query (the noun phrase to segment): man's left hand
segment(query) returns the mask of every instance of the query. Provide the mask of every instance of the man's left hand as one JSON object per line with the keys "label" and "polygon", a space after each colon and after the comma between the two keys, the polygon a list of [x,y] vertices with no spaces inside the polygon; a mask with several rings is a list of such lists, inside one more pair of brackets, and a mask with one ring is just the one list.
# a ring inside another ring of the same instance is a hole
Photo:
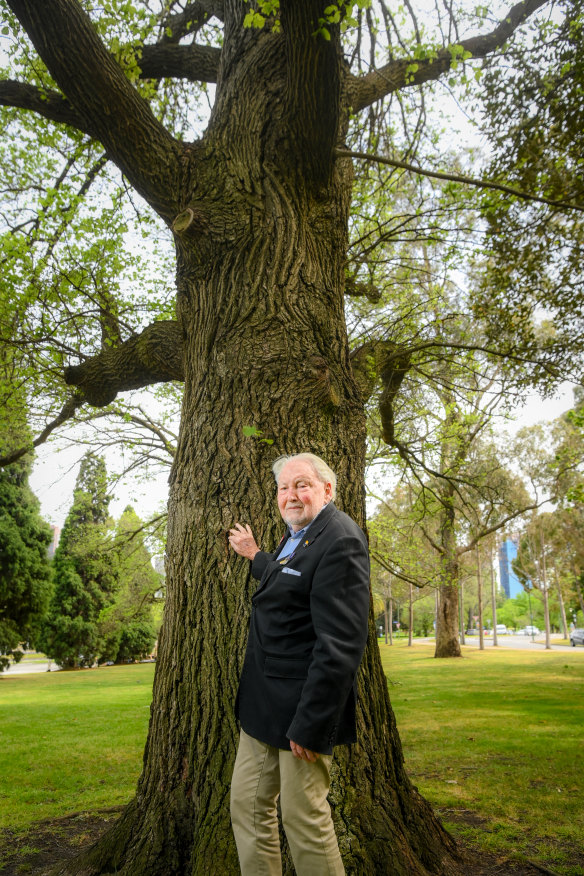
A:
{"label": "man's left hand", "polygon": [[305,748],[290,740],[290,747],[294,756],[299,759],[302,759],[311,762],[315,762],[319,756],[319,752],[315,752]]}
{"label": "man's left hand", "polygon": [[236,523],[233,528],[229,530],[228,541],[236,553],[252,561],[259,550],[251,529],[249,525],[242,526],[240,523]]}

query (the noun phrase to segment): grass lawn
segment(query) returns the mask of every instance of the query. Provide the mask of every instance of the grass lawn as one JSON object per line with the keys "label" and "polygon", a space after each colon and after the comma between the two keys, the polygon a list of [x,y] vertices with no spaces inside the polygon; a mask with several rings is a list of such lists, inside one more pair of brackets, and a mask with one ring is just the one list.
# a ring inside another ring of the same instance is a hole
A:
{"label": "grass lawn", "polygon": [[[432,644],[398,642],[392,646],[380,645],[411,780],[439,811],[449,831],[479,847],[540,862],[563,876],[584,876],[584,806],[582,757],[584,753],[584,652],[536,652],[466,648],[464,659],[434,660]],[[154,665],[144,664],[65,673],[0,676],[0,826],[23,831],[34,822],[82,811],[92,812],[128,802],[134,792],[147,731]]]}
{"label": "grass lawn", "polygon": [[464,648],[464,659],[433,659],[434,644],[414,643],[412,649],[402,642],[380,648],[409,773],[420,792],[438,808],[446,827],[453,833],[485,849],[534,860],[565,876],[584,875],[584,656],[583,652],[534,652]]}
{"label": "grass lawn", "polygon": [[121,667],[105,667],[93,670],[0,676],[0,826],[21,828],[39,820],[78,811],[98,809],[125,803],[132,798],[139,773],[148,724],[154,672],[154,664],[138,664]]}

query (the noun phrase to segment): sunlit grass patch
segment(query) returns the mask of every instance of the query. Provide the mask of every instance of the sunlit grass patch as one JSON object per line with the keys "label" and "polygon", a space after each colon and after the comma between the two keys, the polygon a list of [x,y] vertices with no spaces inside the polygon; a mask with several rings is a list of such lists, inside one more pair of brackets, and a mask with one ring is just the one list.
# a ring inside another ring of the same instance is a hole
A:
{"label": "sunlit grass patch", "polygon": [[584,739],[584,659],[569,652],[535,652],[466,648],[462,659],[433,659],[433,646],[418,644],[411,649],[402,643],[392,646],[381,645],[382,659],[390,681],[390,695],[400,731],[409,775],[422,792],[441,812],[450,831],[488,850],[544,861],[559,872],[575,876],[584,872],[584,800],[581,761]]}
{"label": "sunlit grass patch", "polygon": [[5,827],[22,827],[34,821],[78,811],[99,809],[127,802],[132,797],[140,770],[149,717],[154,669],[152,663],[122,667],[106,667],[94,670],[7,676],[0,679],[0,699],[2,743],[0,747],[0,826]]}

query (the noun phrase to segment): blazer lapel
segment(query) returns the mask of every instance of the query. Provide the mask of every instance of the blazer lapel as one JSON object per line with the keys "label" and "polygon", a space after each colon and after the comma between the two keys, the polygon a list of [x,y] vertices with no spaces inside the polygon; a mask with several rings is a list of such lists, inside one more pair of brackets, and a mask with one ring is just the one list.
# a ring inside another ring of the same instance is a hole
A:
{"label": "blazer lapel", "polygon": [[[317,539],[326,528],[333,517],[337,512],[336,507],[332,501],[325,506],[309,529],[302,541],[296,550],[300,551],[309,548],[312,543]],[[276,557],[290,536],[288,528],[272,555],[272,559],[267,566],[261,581],[254,593],[252,599],[259,595],[262,592],[275,569],[281,568],[281,564],[277,561]]]}

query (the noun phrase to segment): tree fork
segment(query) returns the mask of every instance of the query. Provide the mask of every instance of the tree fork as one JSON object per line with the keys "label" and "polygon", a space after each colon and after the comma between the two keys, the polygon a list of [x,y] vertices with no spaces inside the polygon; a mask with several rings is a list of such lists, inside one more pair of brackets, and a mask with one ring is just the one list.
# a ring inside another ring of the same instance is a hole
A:
{"label": "tree fork", "polygon": [[[283,531],[276,519],[271,462],[278,454],[310,449],[326,458],[339,475],[339,506],[364,526],[365,414],[352,370],[342,307],[352,166],[347,158],[334,160],[334,146],[344,140],[348,123],[347,90],[338,28],[331,26],[328,46],[312,36],[322,3],[281,1],[283,34],[242,29],[245,7],[239,0],[225,0],[225,30],[214,109],[204,141],[194,148],[174,140],[139,99],[98,40],[97,33],[75,0],[8,0],[74,109],[91,122],[112,159],[169,225],[176,219],[178,305],[173,358],[143,356],[139,337],[69,371],[67,378],[97,404],[104,404],[112,393],[159,379],[185,379],[185,392],[179,442],[171,476],[167,557],[168,595],[156,669],[149,735],[136,797],[117,824],[93,849],[61,868],[59,873],[130,876],[185,876],[237,874],[238,865],[229,822],[228,792],[238,733],[233,710],[253,589],[248,564],[230,554],[224,533],[235,520],[251,521],[263,546],[275,546]],[[337,832],[348,875],[440,876],[457,871],[456,846],[407,777],[371,615],[368,645],[359,677],[358,745],[337,751],[331,793]],[[190,234],[196,208],[204,211],[209,231]],[[248,425],[257,425],[273,445],[243,435]],[[74,35],[71,53],[58,42],[67,32]]]}

